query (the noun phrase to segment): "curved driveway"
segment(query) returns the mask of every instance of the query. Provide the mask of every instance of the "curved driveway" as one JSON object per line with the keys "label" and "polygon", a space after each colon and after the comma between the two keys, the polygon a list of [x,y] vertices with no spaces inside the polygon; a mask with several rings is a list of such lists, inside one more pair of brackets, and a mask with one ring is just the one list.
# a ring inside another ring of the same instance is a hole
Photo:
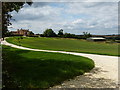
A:
{"label": "curved driveway", "polygon": [[81,56],[87,57],[92,59],[95,63],[95,68],[90,72],[86,73],[83,75],[78,76],[73,79],[67,80],[69,81],[65,81],[60,85],[58,85],[51,88],[99,88],[97,87],[102,88],[108,88],[112,87],[113,88],[117,87],[118,81],[118,57],[114,56],[99,55],[93,54],[77,53],[73,52],[57,51],[46,50],[34,49],[24,47],[15,45],[7,42],[5,41],[0,42],[5,45],[6,45],[16,48],[28,50],[38,51],[51,52],[63,53],[67,54],[71,54]]}

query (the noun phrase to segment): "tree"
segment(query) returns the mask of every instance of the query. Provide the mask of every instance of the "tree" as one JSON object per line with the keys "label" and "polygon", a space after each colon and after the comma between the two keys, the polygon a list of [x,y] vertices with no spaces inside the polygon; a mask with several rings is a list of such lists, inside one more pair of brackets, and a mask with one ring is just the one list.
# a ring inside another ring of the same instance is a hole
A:
{"label": "tree", "polygon": [[88,38],[92,36],[91,34],[87,32],[83,32],[84,38]]}
{"label": "tree", "polygon": [[61,28],[58,33],[59,36],[62,36],[63,34],[63,30]]}
{"label": "tree", "polygon": [[12,17],[10,13],[8,12],[11,12],[15,10],[17,12],[22,8],[25,3],[28,3],[26,4],[31,5],[32,4],[32,0],[31,2],[26,2],[27,1],[25,0],[25,2],[6,2],[2,2],[2,36],[4,40],[4,36],[5,37],[8,30],[7,26],[11,25],[10,21]]}
{"label": "tree", "polygon": [[57,36],[55,32],[51,29],[46,29],[43,34],[45,37],[56,37]]}
{"label": "tree", "polygon": [[29,31],[28,34],[30,36],[31,36],[35,34],[31,31]]}

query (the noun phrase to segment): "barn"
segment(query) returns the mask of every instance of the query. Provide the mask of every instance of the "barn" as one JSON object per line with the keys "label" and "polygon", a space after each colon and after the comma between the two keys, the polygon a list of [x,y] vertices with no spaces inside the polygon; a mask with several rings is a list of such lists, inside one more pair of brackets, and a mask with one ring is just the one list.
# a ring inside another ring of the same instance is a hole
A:
{"label": "barn", "polygon": [[106,41],[106,39],[102,37],[91,37],[86,39],[89,41]]}

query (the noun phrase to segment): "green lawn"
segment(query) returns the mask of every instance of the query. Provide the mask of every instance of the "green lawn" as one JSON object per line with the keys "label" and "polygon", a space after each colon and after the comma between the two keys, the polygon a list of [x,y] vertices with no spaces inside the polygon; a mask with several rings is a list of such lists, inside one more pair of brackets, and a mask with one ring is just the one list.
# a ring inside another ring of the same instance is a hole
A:
{"label": "green lawn", "polygon": [[[118,45],[120,45],[120,44],[116,43],[112,44],[100,42],[90,42],[83,40],[70,39],[56,38],[48,38],[40,37],[42,38],[28,37],[23,38],[25,39],[20,40],[20,45],[27,47],[38,49],[51,50],[56,50],[67,51],[78,52],[89,53],[102,54],[109,55],[118,56]],[[8,42],[13,43],[19,45],[19,43],[17,39],[19,37],[12,37],[7,39]]]}
{"label": "green lawn", "polygon": [[[94,62],[90,59],[84,57],[72,55],[66,54],[54,53],[42,52],[32,51],[17,49],[11,47],[5,46],[3,46],[3,54],[2,52],[3,60],[3,85],[8,88],[11,87],[15,88],[19,87],[26,88],[49,88],[49,87],[54,85],[59,84],[63,81],[73,77],[85,73],[83,72],[87,72],[94,68]],[[31,39],[34,39],[32,38],[29,39],[32,43]],[[27,37],[26,39],[23,40],[27,40]],[[36,39],[37,41],[37,38]]]}

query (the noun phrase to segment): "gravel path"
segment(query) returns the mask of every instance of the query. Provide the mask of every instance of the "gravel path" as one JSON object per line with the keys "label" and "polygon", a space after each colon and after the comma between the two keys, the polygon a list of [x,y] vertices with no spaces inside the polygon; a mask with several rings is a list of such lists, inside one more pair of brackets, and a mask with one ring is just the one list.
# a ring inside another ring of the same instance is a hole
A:
{"label": "gravel path", "polygon": [[[118,57],[114,56],[99,55],[93,54],[77,53],[72,52],[58,51],[45,50],[33,49],[20,46],[19,46],[12,44],[9,43],[5,41],[2,41],[1,44],[7,45],[13,47],[21,49],[30,50],[36,51],[53,52],[63,53],[67,54],[71,54],[81,56],[87,57],[92,59],[95,63],[95,68],[88,73],[86,73],[83,75],[82,75],[75,77],[72,79],[62,82],[61,85],[58,85],[50,88],[51,90],[55,88],[114,88],[118,87]],[[120,82],[119,83],[120,85]]]}

